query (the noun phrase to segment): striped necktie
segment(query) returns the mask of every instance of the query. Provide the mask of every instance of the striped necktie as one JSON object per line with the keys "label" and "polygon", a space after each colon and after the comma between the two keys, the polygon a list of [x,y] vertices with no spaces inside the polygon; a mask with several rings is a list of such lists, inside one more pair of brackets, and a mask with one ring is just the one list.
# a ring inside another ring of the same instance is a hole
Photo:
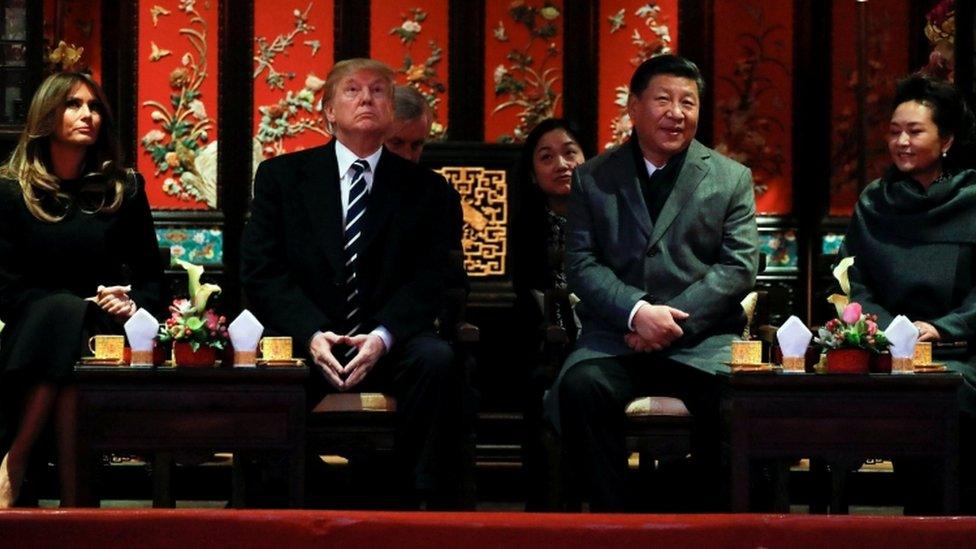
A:
{"label": "striped necktie", "polygon": [[[346,335],[354,335],[360,330],[362,321],[360,308],[361,300],[359,295],[356,268],[359,255],[362,248],[362,231],[367,198],[367,185],[364,173],[370,169],[366,160],[358,159],[352,165],[353,174],[350,188],[344,233],[344,243],[346,302],[346,315],[345,319]],[[355,354],[357,348],[350,348],[345,352],[347,359]]]}

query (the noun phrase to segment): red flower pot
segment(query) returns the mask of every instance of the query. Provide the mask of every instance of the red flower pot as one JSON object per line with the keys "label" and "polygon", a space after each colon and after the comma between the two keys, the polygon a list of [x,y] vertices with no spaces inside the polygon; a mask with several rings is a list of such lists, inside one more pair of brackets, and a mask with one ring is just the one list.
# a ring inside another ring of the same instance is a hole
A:
{"label": "red flower pot", "polygon": [[831,349],[827,351],[826,364],[827,373],[864,374],[869,373],[869,367],[871,356],[871,352],[865,349],[847,348]]}
{"label": "red flower pot", "polygon": [[189,367],[210,367],[214,365],[216,360],[216,349],[206,346],[201,346],[194,352],[189,343],[183,342],[175,342],[173,348],[174,361],[176,366]]}
{"label": "red flower pot", "polygon": [[869,369],[871,373],[891,373],[892,369],[892,359],[891,354],[886,352],[887,353],[872,353],[870,359]]}

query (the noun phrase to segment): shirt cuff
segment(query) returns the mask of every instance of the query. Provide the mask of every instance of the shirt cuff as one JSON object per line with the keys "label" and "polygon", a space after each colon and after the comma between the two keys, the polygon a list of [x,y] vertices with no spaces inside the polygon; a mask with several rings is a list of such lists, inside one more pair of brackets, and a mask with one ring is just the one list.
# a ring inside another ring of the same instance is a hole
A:
{"label": "shirt cuff", "polygon": [[634,318],[638,310],[644,305],[650,306],[650,303],[644,300],[640,300],[636,302],[629,315],[627,324],[630,331],[634,331],[635,329],[633,323]]}
{"label": "shirt cuff", "polygon": [[389,352],[392,346],[394,340],[393,336],[389,330],[382,326],[378,326],[370,332],[370,335],[375,335],[379,337],[383,341],[385,348],[386,352]]}

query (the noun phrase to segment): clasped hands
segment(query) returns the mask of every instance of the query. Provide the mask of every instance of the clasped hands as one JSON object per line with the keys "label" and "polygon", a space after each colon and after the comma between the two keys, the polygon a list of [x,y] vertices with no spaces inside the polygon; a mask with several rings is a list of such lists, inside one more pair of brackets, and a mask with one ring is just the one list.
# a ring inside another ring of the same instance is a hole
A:
{"label": "clasped hands", "polygon": [[85,299],[93,302],[106,312],[114,317],[121,322],[128,320],[136,311],[138,307],[128,294],[131,290],[131,285],[119,286],[107,286],[99,285],[95,296]]}
{"label": "clasped hands", "polygon": [[[320,368],[330,383],[337,389],[341,391],[347,390],[358,384],[386,352],[386,347],[383,341],[377,334],[364,334],[352,336],[339,335],[329,331],[317,333],[312,339],[309,345],[309,350],[311,358]],[[336,345],[343,345],[357,349],[355,356],[343,367],[332,351]]]}
{"label": "clasped hands", "polygon": [[688,313],[666,305],[653,305],[647,304],[640,307],[634,316],[632,324],[635,329],[625,334],[625,340],[629,348],[638,352],[650,352],[663,350],[683,335],[683,331],[677,322],[689,318]]}

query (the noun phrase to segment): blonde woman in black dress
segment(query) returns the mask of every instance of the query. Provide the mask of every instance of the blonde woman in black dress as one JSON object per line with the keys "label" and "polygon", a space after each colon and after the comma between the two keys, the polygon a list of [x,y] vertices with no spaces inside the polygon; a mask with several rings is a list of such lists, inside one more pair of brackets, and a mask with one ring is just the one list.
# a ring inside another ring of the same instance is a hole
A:
{"label": "blonde woman in black dress", "polygon": [[[31,101],[26,126],[12,155],[0,170],[0,318],[6,325],[0,335],[0,484],[0,509],[16,504],[32,451],[48,423],[53,425],[63,494],[73,493],[75,463],[71,437],[75,394],[72,384],[73,368],[91,334],[121,332],[122,325],[140,306],[157,313],[165,301],[162,272],[152,220],[141,177],[119,167],[119,148],[103,91],[89,76],[78,73],[59,73],[46,78]],[[62,506],[72,506],[75,502],[62,499]]]}

